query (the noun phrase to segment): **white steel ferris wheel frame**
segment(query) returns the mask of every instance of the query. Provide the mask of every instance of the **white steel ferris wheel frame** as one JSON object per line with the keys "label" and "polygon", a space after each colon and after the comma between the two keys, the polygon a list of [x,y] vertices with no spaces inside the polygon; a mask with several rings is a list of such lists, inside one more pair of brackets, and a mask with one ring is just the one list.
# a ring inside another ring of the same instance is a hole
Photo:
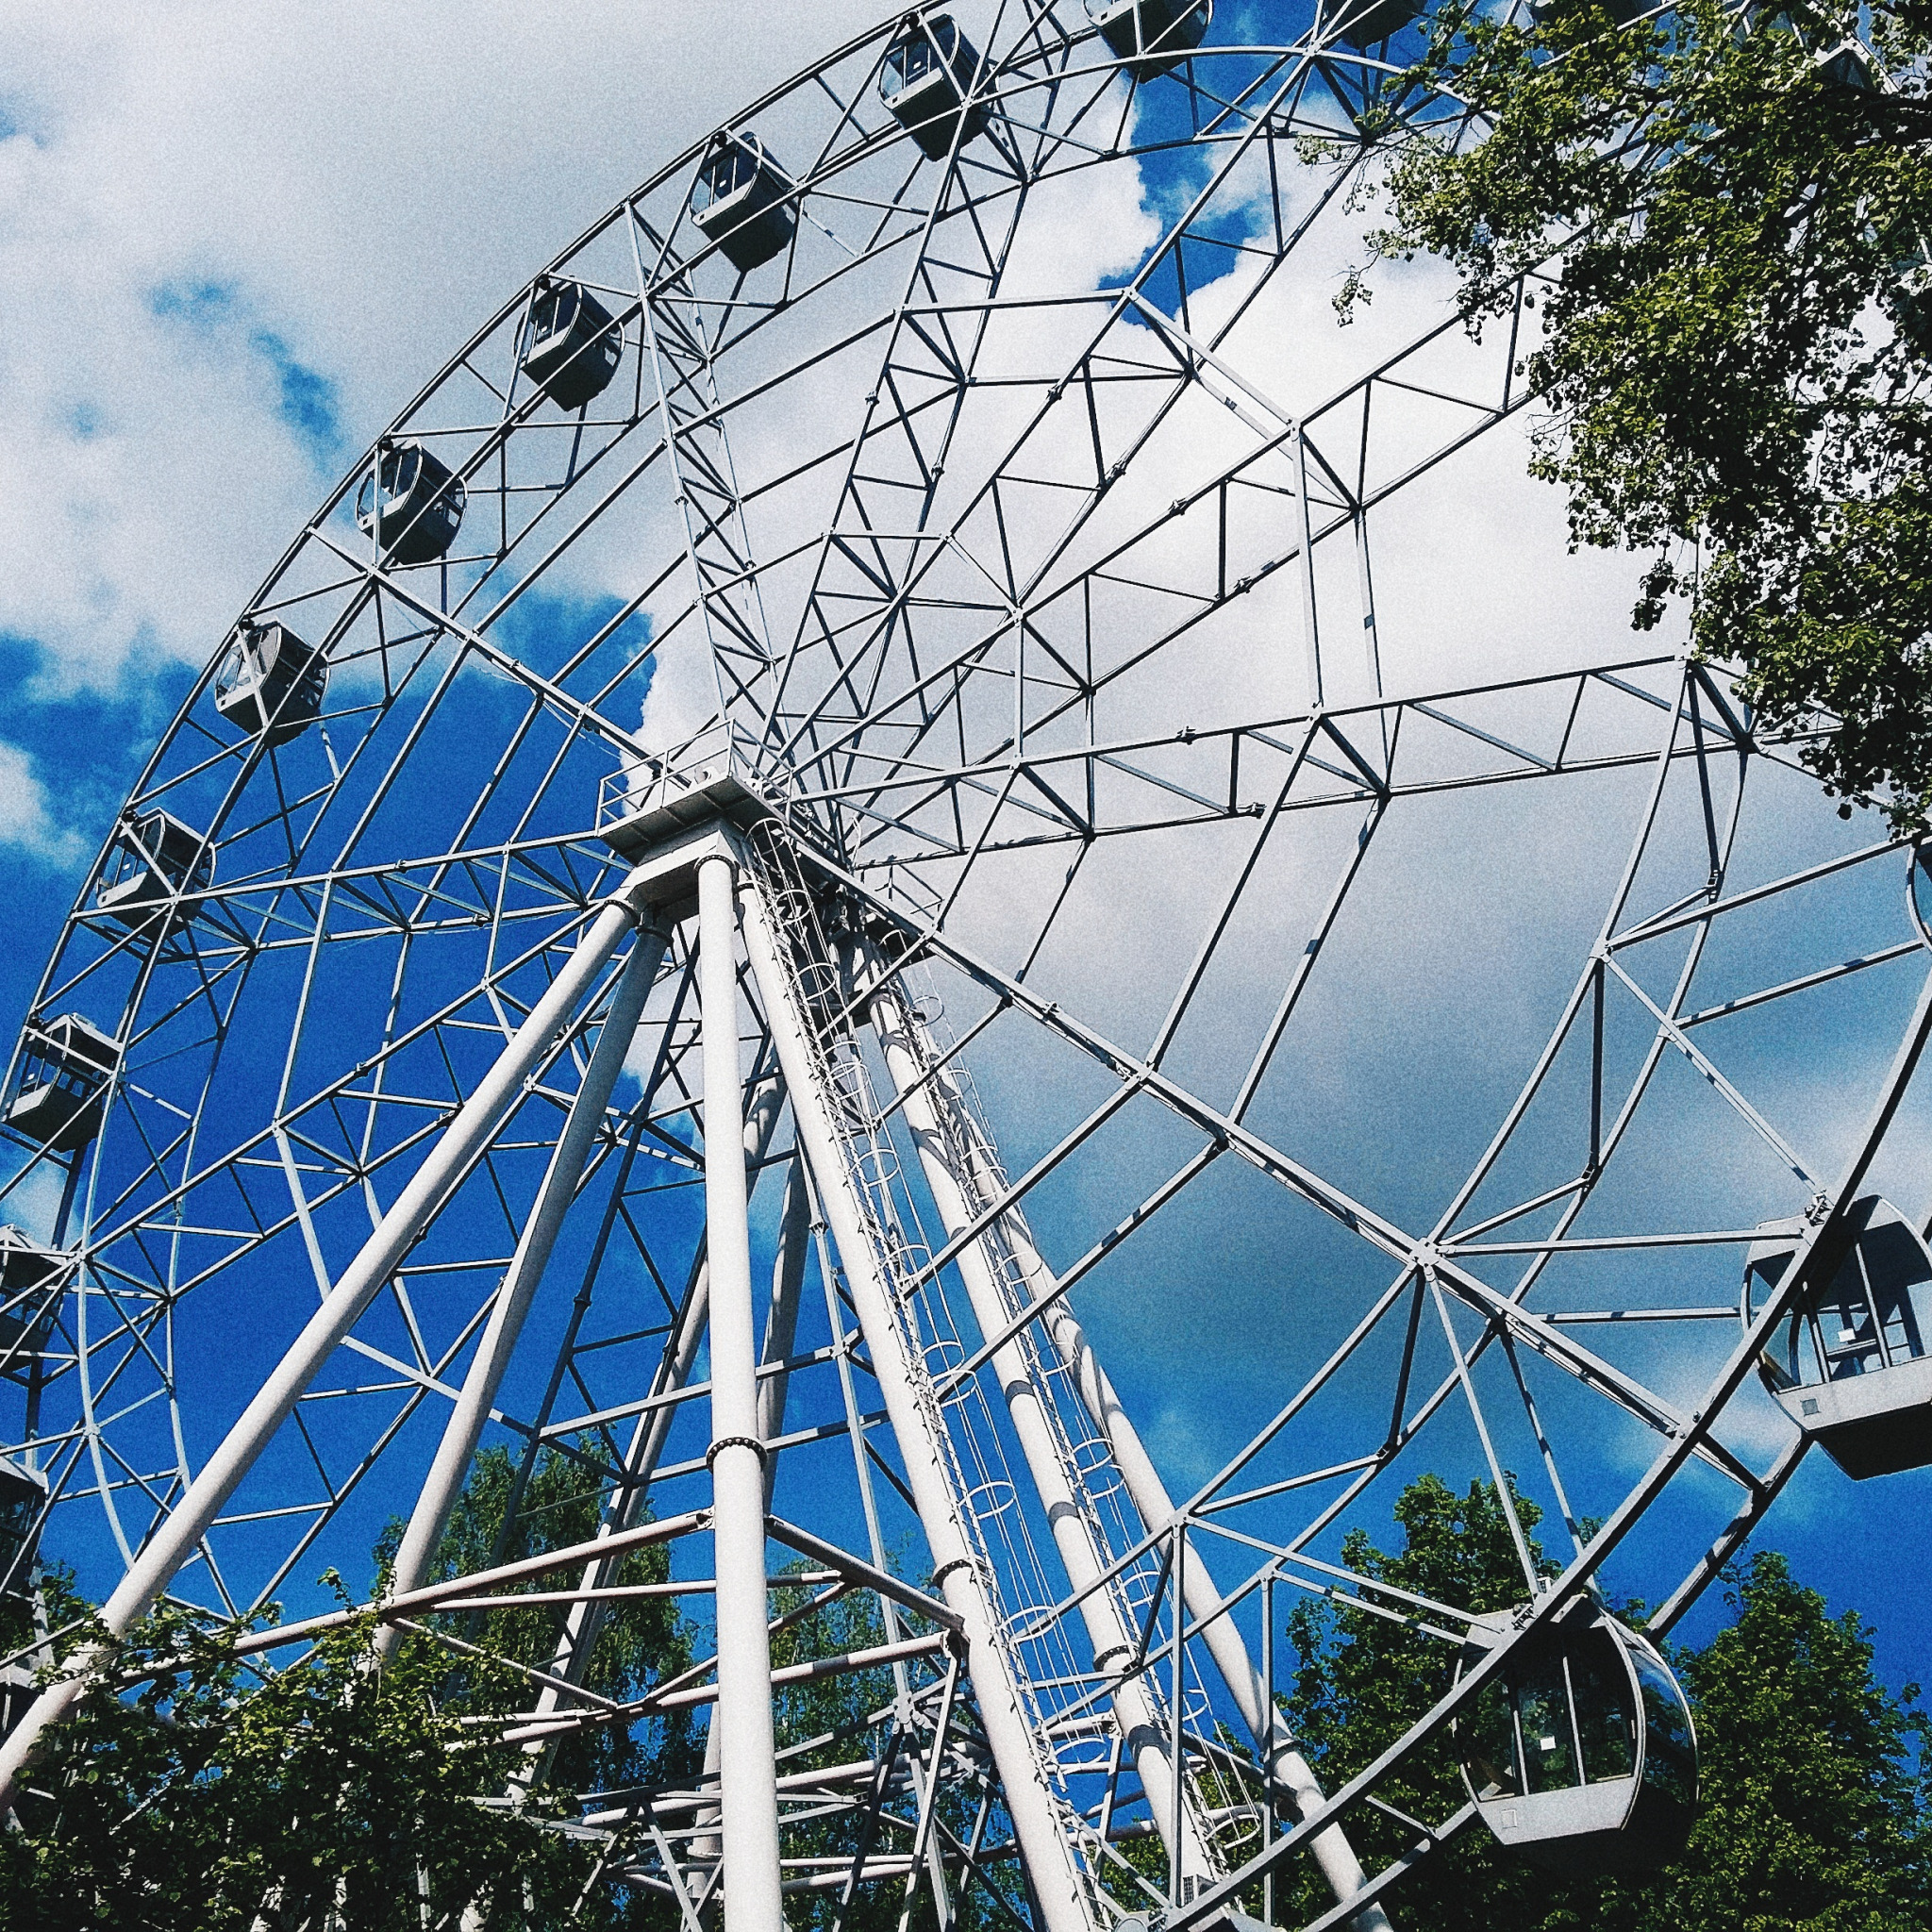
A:
{"label": "white steel ferris wheel frame", "polygon": [[[1263,46],[1218,42],[1138,82],[1067,8],[957,8],[978,46],[984,125],[929,161],[874,95],[890,22],[734,120],[790,159],[788,249],[740,275],[686,208],[704,143],[654,175],[545,271],[597,291],[624,341],[613,388],[565,416],[517,375],[535,282],[497,313],[341,483],[243,613],[301,631],[330,663],[322,717],[280,747],[223,722],[205,674],[127,804],[192,824],[214,873],[142,931],[114,926],[84,886],[29,1018],[84,1008],[122,1047],[99,1134],[78,1154],[38,1149],[9,1188],[58,1172],[58,1279],[13,1297],[54,1326],[1,1363],[25,1393],[6,1449],[47,1479],[44,1536],[91,1506],[123,1556],[104,1621],[125,1631],[164,1592],[225,1616],[252,1613],[357,1530],[365,1488],[409,1505],[381,1641],[540,1578],[558,1648],[510,1727],[541,1777],[550,1740],[716,1702],[707,1772],[685,1789],[582,1799],[612,1877],[772,1929],[788,1891],[926,1890],[941,1924],[1015,1857],[1040,1924],[1102,1932],[1136,1902],[1181,1932],[1308,1861],[1338,1900],[1309,1924],[1383,1924],[1380,1897],[1471,1815],[1436,1818],[1366,1872],[1348,1835],[1386,1781],[1702,1469],[1736,1491],[1651,1624],[1666,1631],[1762,1517],[1804,1453],[1800,1437],[1755,1470],[1718,1424],[1878,1159],[1932,1024],[1927,997],[1862,1077],[1863,1132],[1835,1164],[1800,1150],[1705,1041],[1711,1027],[1920,958],[1917,917],[1856,957],[1698,1006],[1707,941],[1727,923],[1864,877],[1904,847],[1884,839],[1731,885],[1751,771],[1796,772],[1798,744],[1757,733],[1726,668],[1668,654],[1384,695],[1369,546],[1373,515],[1525,403],[1516,361],[1541,275],[1520,276],[1480,341],[1441,318],[1317,407],[1290,411],[1239,340],[1241,321],[1367,163],[1352,117],[1402,58],[1352,44],[1335,9]],[[1383,1210],[1257,1124],[1257,1107],[1390,816],[1444,798],[1622,777],[1641,785],[1627,853],[1547,1042],[1474,1167],[1426,1224]],[[1397,1745],[1324,1796],[1275,1707],[1276,1593],[1312,1591],[1430,1628],[1474,1618],[1339,1562],[1334,1540],[1454,1415],[1507,1491],[1497,1388],[1529,1435],[1574,1557],[1541,1577],[1522,1536],[1524,1618]],[[1359,1243],[1386,1273],[1281,1391],[1266,1424],[1191,1495],[1171,1492],[1069,1300],[1204,1177],[1241,1169]],[[1581,1256],[1737,1258],[1750,1223],[1672,1231],[1585,1220],[1674,1055],[1790,1173],[1801,1258],[1744,1330],[1733,1304],[1605,1307],[1547,1286]],[[1162,1019],[1141,1044],[1036,981],[1097,849],[1200,836],[1232,856]],[[1174,1068],[1239,924],[1285,840],[1341,820],[1349,831],[1226,1097]],[[578,1455],[600,1494],[594,1541],[436,1581],[437,1547],[480,1440],[501,1424],[522,1449]],[[709,1543],[716,1660],[621,1707],[583,1684],[627,1551]],[[1176,211],[1125,281],[1098,287],[1010,286],[1028,201],[1091,171],[1165,168]],[[1177,726],[1137,682],[1285,585],[1300,700]],[[380,451],[408,437],[439,450],[469,497],[451,556],[399,565],[356,531],[352,501]],[[1009,1174],[967,1063],[1015,1034],[1051,1047],[1098,1093]],[[884,1642],[774,1674],[768,1570],[775,1545],[875,1606]],[[773,1730],[774,1686],[857,1669],[891,1673],[875,1749],[804,1772]],[[1186,1156],[1076,1241],[1036,1208],[1151,1108],[1186,1137]],[[274,1330],[275,1357],[239,1404],[209,1392],[193,1310],[222,1294]],[[1594,1324],[1725,1337],[1688,1401],[1577,1338]],[[1602,1433],[1532,1393],[1556,1376],[1647,1446],[1599,1525],[1585,1524],[1564,1483],[1603,1468]],[[1529,1197],[1495,1190],[1579,1054],[1578,1161]],[[777,1470],[842,1442],[854,1514],[814,1529],[774,1512]],[[623,593],[515,642],[525,599],[607,542]],[[624,721],[673,657],[709,667],[713,700],[664,743]],[[1241,439],[1154,506],[1131,494],[1208,407]],[[1003,958],[971,911],[983,880],[1021,880],[1023,942]],[[614,1254],[648,1272],[662,1310],[605,1327]],[[80,1684],[49,1690],[0,1752],[8,1789]],[[900,1498],[924,1538],[918,1582],[894,1574],[885,1522]],[[1305,1420],[1337,1407],[1354,1432],[1346,1453],[1296,1462]],[[1454,101],[1409,97],[1407,118],[1454,140],[1471,132]],[[242,1640],[250,1655],[286,1654],[327,1614]],[[794,1849],[828,1815],[856,1834],[833,1860]],[[826,1306],[822,1342],[797,1341],[812,1274]],[[552,1261],[587,1256],[567,1319]],[[1136,1837],[1161,1847],[1158,1883],[1121,1856]],[[1049,364],[1012,349],[1015,325],[1042,325]],[[382,999],[340,962],[390,960]],[[1236,287],[1197,315],[1205,262]],[[1066,854],[1051,891],[1014,867]],[[675,1190],[703,1187],[695,1232]]]}

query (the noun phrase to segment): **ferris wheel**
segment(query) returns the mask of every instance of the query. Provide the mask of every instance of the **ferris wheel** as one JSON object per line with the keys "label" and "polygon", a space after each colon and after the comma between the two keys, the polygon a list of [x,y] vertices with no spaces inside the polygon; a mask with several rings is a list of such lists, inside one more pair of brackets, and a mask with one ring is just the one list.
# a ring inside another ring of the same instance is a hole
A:
{"label": "ferris wheel", "polygon": [[[230,1618],[366,1568],[383,1523],[407,1518],[384,1628],[541,1576],[557,1650],[511,1727],[523,1742],[710,1707],[707,1771],[686,1790],[577,1794],[612,1877],[774,1932],[790,1893],[1013,1896],[1044,1932],[1284,1916],[1312,1873],[1333,1903],[1293,1924],[1384,1925],[1384,1895],[1459,1828],[1568,1871],[1644,1865],[1680,1845],[1695,1793],[1695,1738],[1657,1641],[1752,1531],[1812,1444],[1861,1479],[1932,1461],[1932,1265],[1900,1140],[1931,1017],[1914,851],[1822,801],[1794,736],[1759,731],[1729,669],[1678,653],[1481,646],[1499,577],[1463,543],[1457,467],[1529,403],[1519,367],[1559,258],[1502,290],[1485,328],[1393,288],[1353,369],[1302,329],[1388,125],[1480,140],[1455,99],[1391,89],[1427,25],[1411,6],[965,0],[885,22],[755,104],[630,194],[493,314],[341,480],[215,649],[84,883],[19,1037],[3,1117],[20,1155],[0,1239],[0,1588],[65,1555],[125,1629],[160,1595]],[[1286,1613],[1314,1599],[1407,1623],[1445,1647],[1453,1686],[1402,1739],[1324,1791],[1278,1707]],[[872,1602],[886,1641],[777,1674],[891,1668],[895,1694],[848,1764],[793,1771],[773,1720],[773,1574]],[[1507,1510],[1523,1591],[1504,1611],[1401,1590],[1358,1556],[1421,1473],[1538,1503],[1552,1557]],[[601,1502],[594,1542],[432,1582],[448,1516],[483,1441],[576,1457]],[[715,1656],[693,1678],[618,1708],[581,1690],[625,1554],[663,1543]],[[1386,1798],[1413,1755],[1452,1736],[1467,1802],[1419,1821]],[[0,1751],[9,1782],[72,1698],[54,1689]],[[825,1817],[866,1820],[847,1858],[814,1851]],[[940,1793],[973,1793],[980,1827],[952,1830]]]}

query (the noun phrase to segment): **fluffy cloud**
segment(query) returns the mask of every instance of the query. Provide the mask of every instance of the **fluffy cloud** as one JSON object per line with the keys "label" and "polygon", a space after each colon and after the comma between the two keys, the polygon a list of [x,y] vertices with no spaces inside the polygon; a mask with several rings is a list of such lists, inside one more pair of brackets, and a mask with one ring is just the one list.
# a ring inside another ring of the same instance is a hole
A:
{"label": "fluffy cloud", "polygon": [[240,0],[189,0],[162,10],[122,4],[11,16],[0,97],[0,511],[14,564],[0,574],[0,635],[33,645],[47,687],[112,689],[131,668],[200,660],[336,474],[503,295],[598,212],[725,113],[871,18],[871,0],[801,10],[733,6],[433,0],[403,11],[360,0],[262,9]]}
{"label": "fluffy cloud", "polygon": [[83,856],[83,841],[50,809],[47,795],[28,754],[15,745],[0,741],[0,843],[18,847],[37,860],[58,867],[72,865]]}

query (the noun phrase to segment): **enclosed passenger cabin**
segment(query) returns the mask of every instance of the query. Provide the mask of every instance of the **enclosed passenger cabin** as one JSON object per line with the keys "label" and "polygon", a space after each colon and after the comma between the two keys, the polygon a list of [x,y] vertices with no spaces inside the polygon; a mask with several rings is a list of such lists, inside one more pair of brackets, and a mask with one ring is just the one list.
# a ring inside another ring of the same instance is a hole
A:
{"label": "enclosed passenger cabin", "polygon": [[[1761,1380],[1792,1421],[1855,1479],[1932,1464],[1932,1364],[1924,1341],[1932,1324],[1932,1256],[1919,1231],[1886,1200],[1872,1194],[1856,1201],[1847,1213],[1839,1254],[1818,1256],[1812,1282],[1774,1331],[1757,1364]],[[1747,1254],[1741,1315],[1750,1324],[1786,1275],[1801,1236],[1799,1222],[1767,1224]]]}
{"label": "enclosed passenger cabin", "polygon": [[0,1224],[0,1375],[23,1384],[29,1379],[34,1361],[42,1355],[53,1323],[67,1257],[35,1243],[21,1228]]}
{"label": "enclosed passenger cabin", "polygon": [[460,526],[466,504],[466,486],[438,458],[415,441],[408,440],[379,446],[376,464],[363,477],[356,502],[356,521],[365,535],[374,535],[386,561],[402,566],[431,562],[446,555]]}
{"label": "enclosed passenger cabin", "polygon": [[201,907],[201,896],[215,880],[215,857],[194,827],[158,808],[124,822],[94,892],[94,908],[126,932],[150,934],[176,919],[192,919]]}
{"label": "enclosed passenger cabin", "polygon": [[46,1477],[12,1457],[0,1455],[0,1593],[20,1595],[28,1586],[37,1546],[40,1519],[47,1502],[49,1487]]}
{"label": "enclosed passenger cabin", "polygon": [[[1693,1818],[1696,1797],[1696,1742],[1688,1704],[1673,1674],[1648,1641],[1584,1598],[1559,1618],[1515,1646],[1504,1667],[1456,1722],[1457,1746],[1466,1784],[1482,1818],[1502,1843],[1546,1869],[1578,1875],[1658,1868],[1682,1851]],[[1457,1674],[1471,1669],[1507,1634],[1507,1624],[1499,1618],[1474,1626]]]}
{"label": "enclosed passenger cabin", "polygon": [[1357,51],[1366,53],[1421,17],[1425,9],[1417,0],[1341,0],[1331,8],[1331,17],[1340,16],[1339,37]]}
{"label": "enclosed passenger cabin", "polygon": [[796,228],[793,213],[786,199],[792,184],[770,158],[755,133],[718,134],[701,164],[690,201],[693,220],[707,241],[716,242],[726,258],[741,272],[754,269],[783,252]]}
{"label": "enclosed passenger cabin", "polygon": [[301,735],[319,715],[326,686],[327,667],[322,654],[279,623],[243,624],[238,628],[216,672],[215,701],[218,712],[233,725],[250,735],[263,734],[270,747],[283,744]]}
{"label": "enclosed passenger cabin", "polygon": [[1109,52],[1124,62],[1136,80],[1150,79],[1174,66],[1203,42],[1212,16],[1212,0],[1087,0],[1087,9]]}
{"label": "enclosed passenger cabin", "polygon": [[45,1024],[30,1024],[25,1031],[20,1076],[4,1116],[7,1129],[25,1141],[56,1153],[75,1153],[98,1134],[106,1092],[121,1058],[118,1044],[77,1013],[68,1013]]}
{"label": "enclosed passenger cabin", "polygon": [[553,402],[565,410],[578,410],[603,391],[612,379],[623,357],[622,334],[610,313],[591,292],[575,282],[543,277],[536,284],[525,325],[520,335],[519,358],[524,375]]}
{"label": "enclosed passenger cabin", "polygon": [[913,15],[905,17],[884,54],[879,81],[879,97],[928,159],[943,159],[958,142],[962,147],[985,129],[989,113],[984,104],[968,105],[980,73],[980,56],[948,14]]}

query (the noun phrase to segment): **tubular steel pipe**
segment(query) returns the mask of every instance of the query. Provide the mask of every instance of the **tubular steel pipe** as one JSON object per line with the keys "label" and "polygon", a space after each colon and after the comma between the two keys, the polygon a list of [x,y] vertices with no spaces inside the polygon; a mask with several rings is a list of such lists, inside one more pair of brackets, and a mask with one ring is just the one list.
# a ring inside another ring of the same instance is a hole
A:
{"label": "tubular steel pipe", "polygon": [[[792,1351],[809,1235],[808,1190],[802,1162],[795,1155],[789,1167],[773,1272],[773,1287],[761,1356],[762,1364],[783,1363]],[[783,1371],[761,1377],[758,1390],[758,1437],[767,1446],[763,1475],[764,1507],[770,1513],[776,1473],[777,1452],[769,1446],[782,1432],[790,1373]],[[714,1719],[708,1727],[703,1784],[715,1784],[722,1767],[723,1727]],[[690,1850],[694,1860],[718,1858],[720,1848],[715,1836],[694,1838]],[[721,1813],[715,1805],[699,1811],[696,1822],[701,1828],[716,1826]]]}
{"label": "tubular steel pipe", "polygon": [[[293,1342],[174,1508],[160,1524],[102,1607],[100,1621],[115,1637],[125,1633],[146,1611],[200,1543],[226,1502],[323,1366],[375,1297],[512,1109],[529,1074],[538,1067],[636,921],[625,890],[604,906],[565,964]],[[34,1758],[45,1730],[70,1713],[88,1690],[96,1655],[90,1647],[71,1659],[65,1676],[45,1688],[0,1749],[0,1816],[11,1808],[20,1776]]]}
{"label": "tubular steel pipe", "polygon": [[[490,1318],[399,1547],[391,1584],[392,1592],[403,1595],[420,1587],[431,1566],[524,1322],[577,1187],[666,949],[669,935],[660,918],[641,927],[541,1188],[493,1305]],[[388,1657],[401,1639],[397,1626],[384,1623],[375,1639],[378,1656]]]}
{"label": "tubular steel pipe", "polygon": [[1083,1878],[1028,1725],[1009,1659],[999,1642],[988,1582],[971,1550],[946,1474],[937,1410],[915,1380],[891,1297],[833,1120],[789,970],[782,959],[757,880],[747,876],[741,881],[741,915],[748,956],[792,1104],[799,1140],[832,1232],[931,1553],[939,1588],[962,1623],[979,1714],[1002,1781],[1003,1793],[1045,1932],[1094,1932]]}
{"label": "tubular steel pipe", "polygon": [[[652,1475],[674,1420],[675,1410],[667,1404],[639,1413],[623,1464],[625,1480],[608,1495],[597,1533],[598,1543],[627,1531],[635,1525]],[[650,1389],[653,1395],[663,1395],[687,1384],[707,1327],[709,1307],[709,1272],[703,1248],[693,1261],[675,1331],[668,1342]],[[587,1598],[572,1607],[555,1650],[549,1674],[575,1684],[582,1680],[606,1612],[606,1606]],[[755,1088],[743,1142],[747,1165],[755,1167],[766,1158],[783,1101],[783,1082],[771,1077]],[[613,1557],[597,1553],[586,1564],[580,1587],[585,1592],[608,1584]],[[512,1796],[526,1793],[541,1777],[542,1745],[534,1744],[530,1762],[513,1783]],[[535,1708],[537,1721],[552,1717],[561,1702],[558,1692],[546,1685]]]}
{"label": "tubular steel pipe", "polygon": [[[1136,1656],[1140,1642],[1112,1591],[1100,1585],[1108,1564],[1075,1491],[1074,1474],[1057,1441],[1025,1350],[1017,1336],[993,1352],[991,1364],[1028,1468],[1085,1622],[1097,1671],[1112,1674]],[[873,1022],[888,1070],[949,1242],[973,1223],[973,1174],[955,1171],[971,1144],[939,1110],[952,1091],[945,1074],[923,1083],[908,1009],[889,981],[873,998]],[[1215,1868],[1212,1854],[1200,1830],[1146,1675],[1119,1676],[1111,1692],[1116,1720],[1168,1855],[1176,1867],[1181,1897]],[[997,1336],[1010,1318],[985,1236],[960,1249],[957,1263],[983,1335]]]}
{"label": "tubular steel pipe", "polygon": [[711,1447],[718,1660],[714,1727],[720,1738],[721,1857],[725,1917],[729,1932],[783,1932],[764,1527],[766,1451],[760,1438],[740,1061],[733,862],[714,856],[699,864],[699,958],[705,1105],[707,1250],[710,1277]]}
{"label": "tubular steel pipe", "polygon": [[[1150,1530],[1171,1524],[1176,1513],[1169,1492],[1096,1354],[1036,1246],[1022,1214],[1014,1208],[999,1224],[1031,1300],[1050,1303],[1041,1321],[1117,1466],[1138,1513]],[[1254,1740],[1268,1780],[1288,1791],[1298,1816],[1307,1816],[1325,1802],[1320,1786],[1262,1680],[1191,1537],[1186,1537],[1187,1556],[1182,1570],[1183,1601]],[[949,1068],[941,1066],[906,1102],[907,1122],[926,1151],[912,1111],[917,1102],[931,1119],[945,1115],[958,1143],[967,1149],[975,1193],[991,1202],[1006,1191],[993,1156]],[[1368,1877],[1339,1823],[1315,1835],[1308,1849],[1338,1900],[1344,1903],[1362,1890]],[[905,1093],[924,1064],[936,1062],[930,1041],[916,1037],[917,1017],[901,1012],[908,1037],[886,1054],[896,1086]],[[1357,1932],[1393,1932],[1384,1907],[1372,1900],[1351,1922]],[[952,1235],[949,1200],[935,1188],[935,1198]]]}

